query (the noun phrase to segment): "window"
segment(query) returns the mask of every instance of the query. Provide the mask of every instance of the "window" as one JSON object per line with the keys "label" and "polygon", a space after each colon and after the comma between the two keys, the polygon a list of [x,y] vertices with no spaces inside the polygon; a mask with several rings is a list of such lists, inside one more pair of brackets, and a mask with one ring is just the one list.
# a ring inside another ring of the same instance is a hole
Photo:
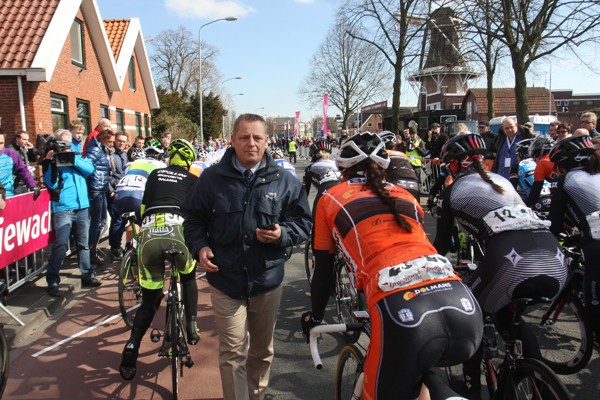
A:
{"label": "window", "polygon": [[79,66],[84,67],[85,65],[84,41],[83,32],[83,22],[76,19],[73,23],[70,31],[71,51],[71,55],[72,63]]}
{"label": "window", "polygon": [[561,100],[557,100],[556,102],[556,106],[561,106],[562,102]]}
{"label": "window", "polygon": [[91,132],[90,115],[90,106],[88,101],[77,99],[77,116],[78,120],[82,122],[88,135]]}
{"label": "window", "polygon": [[142,129],[142,123],[141,114],[136,112],[135,114],[136,124],[136,134],[137,136],[141,135]]}
{"label": "window", "polygon": [[120,132],[124,132],[124,114],[122,109],[116,109],[116,131]]}
{"label": "window", "polygon": [[111,119],[110,118],[110,114],[109,107],[106,105],[100,105],[100,114],[101,118]]}
{"label": "window", "polygon": [[144,125],[145,135],[143,135],[147,137],[150,136],[149,131],[149,119],[147,114],[145,114],[144,117]]}
{"label": "window", "polygon": [[50,99],[51,105],[52,127],[53,132],[59,129],[68,129],[68,112],[67,97],[52,93]]}
{"label": "window", "polygon": [[130,60],[129,67],[128,66],[129,82],[129,87],[132,91],[136,91],[136,86],[135,71],[136,73],[135,64],[135,60],[133,56],[132,56]]}

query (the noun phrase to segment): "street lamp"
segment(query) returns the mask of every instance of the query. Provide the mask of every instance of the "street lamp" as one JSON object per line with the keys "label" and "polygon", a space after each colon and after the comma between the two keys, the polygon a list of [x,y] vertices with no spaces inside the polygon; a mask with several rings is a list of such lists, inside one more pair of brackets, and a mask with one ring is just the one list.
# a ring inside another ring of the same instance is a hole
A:
{"label": "street lamp", "polygon": [[199,81],[198,85],[199,93],[199,114],[200,136],[200,142],[202,147],[204,145],[203,128],[203,115],[202,104],[203,100],[202,85],[202,61],[201,38],[201,32],[202,28],[208,25],[215,23],[219,21],[235,21],[238,19],[235,17],[225,17],[227,18],[222,18],[211,21],[200,26],[198,30],[198,35],[199,71]]}
{"label": "street lamp", "polygon": [[229,81],[232,80],[238,80],[243,78],[239,77],[231,77],[233,78],[229,78],[221,82],[221,84],[225,84],[224,83]]}

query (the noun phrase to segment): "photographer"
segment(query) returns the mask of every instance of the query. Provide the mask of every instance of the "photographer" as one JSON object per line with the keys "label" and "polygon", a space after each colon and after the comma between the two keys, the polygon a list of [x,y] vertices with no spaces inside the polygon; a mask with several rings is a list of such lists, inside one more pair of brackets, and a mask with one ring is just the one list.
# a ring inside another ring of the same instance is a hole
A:
{"label": "photographer", "polygon": [[420,186],[421,177],[422,161],[426,153],[425,143],[418,135],[417,128],[413,126],[409,128],[409,137],[402,142],[403,148],[399,151],[403,151],[409,159],[409,161],[417,177]]}
{"label": "photographer", "polygon": [[94,282],[99,282],[94,277],[90,261],[90,255],[88,243],[89,223],[88,215],[89,203],[87,192],[86,177],[94,172],[94,164],[89,160],[84,158],[78,153],[72,152],[71,145],[72,137],[70,132],[60,128],[47,140],[43,165],[43,178],[45,184],[51,192],[52,220],[55,236],[50,257],[48,262],[46,278],[48,285],[47,294],[53,297],[60,297],[59,285],[60,281],[60,270],[65,258],[72,225],[76,224],[76,242],[79,268],[81,273],[82,286],[96,286]]}

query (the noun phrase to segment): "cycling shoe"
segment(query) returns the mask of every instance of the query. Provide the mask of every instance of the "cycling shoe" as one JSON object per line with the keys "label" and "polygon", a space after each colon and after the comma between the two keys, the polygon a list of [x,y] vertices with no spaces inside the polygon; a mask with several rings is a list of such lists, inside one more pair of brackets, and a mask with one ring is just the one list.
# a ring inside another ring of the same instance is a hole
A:
{"label": "cycling shoe", "polygon": [[138,349],[133,342],[128,342],[125,347],[122,354],[122,360],[119,369],[120,374],[124,380],[131,380],[135,377],[136,371],[136,365],[138,354]]}

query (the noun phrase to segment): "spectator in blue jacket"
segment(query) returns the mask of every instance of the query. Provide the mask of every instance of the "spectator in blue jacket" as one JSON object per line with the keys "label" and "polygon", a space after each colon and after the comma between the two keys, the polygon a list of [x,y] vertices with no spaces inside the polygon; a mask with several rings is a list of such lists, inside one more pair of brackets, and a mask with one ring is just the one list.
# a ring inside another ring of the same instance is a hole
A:
{"label": "spectator in blue jacket", "polygon": [[95,171],[87,177],[89,202],[90,202],[90,219],[89,236],[90,258],[92,264],[101,265],[104,261],[97,255],[97,245],[102,231],[106,224],[107,206],[107,197],[109,190],[109,185],[114,169],[114,165],[112,161],[112,155],[115,138],[115,134],[112,130],[108,129],[101,132],[97,137],[97,142],[87,148],[85,157],[91,161],[95,167]]}
{"label": "spectator in blue jacket", "polygon": [[[89,224],[88,213],[89,204],[86,180],[85,178],[94,172],[94,166],[91,161],[76,154],[72,166],[58,166],[53,161],[55,151],[51,150],[45,154],[43,162],[43,179],[45,184],[51,192],[52,221],[55,238],[48,264],[46,278],[48,285],[47,294],[53,297],[61,297],[59,288],[60,278],[60,270],[65,258],[72,226],[76,225],[76,239],[78,263],[81,274],[82,286],[87,287],[99,286],[100,283],[94,276],[90,261],[90,255],[88,243]],[[70,131],[60,129],[55,132],[53,139],[71,143],[72,139]]]}
{"label": "spectator in blue jacket", "polygon": [[15,182],[15,176],[20,180],[22,180],[28,189],[36,189],[36,183],[26,164],[22,160],[19,155],[15,150],[5,147],[5,138],[4,134],[0,133],[0,182],[6,190],[6,198],[14,196]]}

